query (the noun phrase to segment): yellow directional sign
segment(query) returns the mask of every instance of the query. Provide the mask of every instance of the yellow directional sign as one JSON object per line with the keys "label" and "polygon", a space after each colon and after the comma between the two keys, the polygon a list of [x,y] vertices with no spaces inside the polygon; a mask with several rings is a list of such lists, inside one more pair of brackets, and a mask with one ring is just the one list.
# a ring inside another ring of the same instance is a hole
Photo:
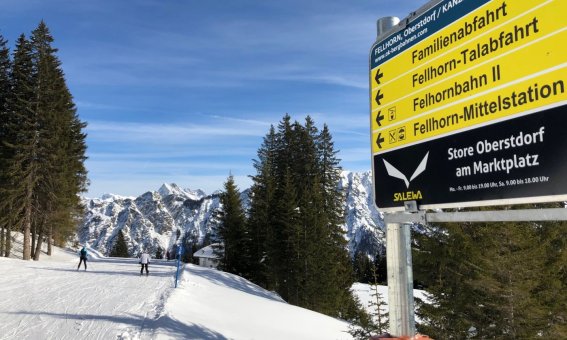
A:
{"label": "yellow directional sign", "polygon": [[492,121],[500,121],[537,108],[557,104],[567,104],[567,62],[557,67],[549,69],[543,74],[520,81],[506,84],[502,87],[481,95],[476,95],[439,110],[431,111],[427,114],[418,115],[372,133],[374,139],[381,135],[389,135],[389,139],[379,147],[377,143],[372,144],[372,153],[382,152],[442,135]]}
{"label": "yellow directional sign", "polygon": [[[373,120],[372,131],[380,129],[434,109],[445,106],[476,94],[491,91],[505,83],[529,76],[567,62],[567,53],[559,53],[553,49],[567,41],[567,29],[562,29],[549,34],[529,43],[518,47],[489,60],[439,81],[426,86],[421,86],[419,90],[412,92],[404,91],[404,84],[411,83],[416,73],[406,75],[382,88],[385,93],[400,93],[398,98],[375,109],[372,115],[377,115],[379,111],[386,112],[394,109],[398,114],[387,118],[379,125]],[[537,62],[525,62],[529,60],[537,60]]]}
{"label": "yellow directional sign", "polygon": [[370,118],[374,204],[383,211],[404,210],[404,201],[416,201],[423,209],[559,201],[567,201],[567,141],[564,130],[567,113],[567,21],[563,18],[567,10],[567,0],[431,0],[416,12],[412,13],[372,46],[370,57]]}
{"label": "yellow directional sign", "polygon": [[[490,102],[493,98],[522,93],[536,86],[538,82],[545,83],[539,88],[545,90],[559,80],[556,72],[565,73],[564,65],[567,59],[563,44],[567,39],[567,28],[564,21],[557,19],[557,13],[567,13],[567,1],[549,0],[545,1],[491,1],[453,23],[446,28],[372,69],[370,75],[372,150],[374,154],[444,134],[451,133],[493,120],[497,120],[545,105],[565,100],[565,92],[554,94],[475,119],[466,119],[465,108],[482,98]],[[427,129],[425,122],[445,122],[443,128]],[[383,138],[384,142],[377,142]]]}
{"label": "yellow directional sign", "polygon": [[[512,3],[508,1],[491,1],[477,10],[470,13],[459,20],[447,26],[444,30],[425,39],[406,51],[398,54],[392,59],[379,66],[383,73],[385,69],[389,76],[382,80],[382,85],[386,84],[400,74],[400,70],[406,70],[411,71],[441,56],[444,61],[450,58],[444,55],[450,50],[459,48],[463,44],[482,37],[511,23],[525,20],[533,19],[535,11],[557,13],[567,9],[567,4],[559,0],[550,0],[537,3],[533,1],[516,1]],[[377,90],[377,83],[373,81],[377,68],[371,70],[371,82],[373,91]]]}

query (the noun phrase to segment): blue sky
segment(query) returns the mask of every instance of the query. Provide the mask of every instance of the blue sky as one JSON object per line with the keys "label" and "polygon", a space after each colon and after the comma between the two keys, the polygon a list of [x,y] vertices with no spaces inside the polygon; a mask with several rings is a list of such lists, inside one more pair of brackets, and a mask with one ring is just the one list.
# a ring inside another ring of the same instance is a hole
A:
{"label": "blue sky", "polygon": [[0,0],[0,32],[12,47],[20,33],[28,35],[43,18],[50,29],[81,119],[87,122],[88,166],[90,185],[87,197],[97,197],[105,193],[136,196],[150,190],[157,190],[162,183],[176,183],[184,188],[201,189],[208,193],[221,188],[231,172],[242,190],[251,184],[248,176],[254,174],[252,161],[271,124],[277,125],[286,112],[300,122],[309,114],[320,129],[325,122],[329,127],[344,170],[370,171],[368,68],[368,53],[376,37],[375,20],[384,16],[404,17],[424,4],[425,0],[278,1],[244,0],[144,0],[128,1],[106,0]]}

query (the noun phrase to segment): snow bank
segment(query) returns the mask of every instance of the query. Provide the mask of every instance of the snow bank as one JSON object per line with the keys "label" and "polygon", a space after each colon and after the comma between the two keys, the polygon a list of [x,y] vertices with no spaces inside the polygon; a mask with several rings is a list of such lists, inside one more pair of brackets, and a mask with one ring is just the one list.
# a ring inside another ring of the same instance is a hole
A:
{"label": "snow bank", "polygon": [[176,267],[174,261],[153,260],[150,266],[150,276],[140,276],[137,259],[111,258],[100,257],[92,251],[87,270],[77,270],[78,258],[76,251],[67,251],[55,248],[53,257],[42,255],[42,261],[23,261],[18,259],[0,258],[0,320],[0,339],[119,339],[124,340],[165,339],[210,339],[333,340],[352,339],[347,332],[348,323],[311,311],[290,305],[282,301],[280,297],[240,277],[212,269],[189,265],[183,271],[178,288],[174,288]]}
{"label": "snow bank", "polygon": [[284,340],[297,339],[314,340],[353,339],[347,332],[348,323],[309,310],[287,304],[277,294],[267,291],[243,278],[213,269],[190,265],[184,270],[180,289],[174,291],[165,304],[163,315],[157,320],[158,327],[156,339],[176,339],[180,338],[191,339],[256,339]]}

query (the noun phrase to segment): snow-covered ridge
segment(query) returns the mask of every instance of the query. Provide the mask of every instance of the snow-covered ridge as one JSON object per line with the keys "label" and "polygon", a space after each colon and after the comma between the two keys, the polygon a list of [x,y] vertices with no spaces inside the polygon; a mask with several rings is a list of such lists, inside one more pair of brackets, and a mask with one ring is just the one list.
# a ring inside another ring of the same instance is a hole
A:
{"label": "snow-covered ridge", "polygon": [[[109,194],[100,198],[84,199],[85,211],[84,219],[78,230],[79,242],[88,244],[102,253],[108,255],[119,232],[123,232],[132,255],[144,248],[155,254],[159,246],[164,250],[170,248],[177,241],[177,235],[188,235],[197,242],[201,242],[211,234],[214,217],[213,213],[220,205],[218,192],[208,195],[201,190],[184,189],[172,183],[163,185],[156,191],[149,191],[137,197],[127,197]],[[344,228],[349,244],[349,252],[362,251],[373,255],[382,248],[384,243],[384,225],[381,215],[372,202],[372,178],[370,172],[357,173],[344,171],[341,175],[339,186],[345,193],[345,221]],[[241,197],[246,209],[248,205],[248,190],[243,190]]]}
{"label": "snow-covered ridge", "polygon": [[121,200],[128,199],[135,199],[135,197],[127,196],[123,196],[110,193],[108,193],[101,196],[100,200],[107,201]]}
{"label": "snow-covered ridge", "polygon": [[199,200],[206,196],[205,192],[199,189],[198,190],[184,189],[180,188],[179,186],[174,183],[169,184],[165,183],[158,189],[158,193],[164,198],[170,195],[174,195],[183,197],[194,200]]}

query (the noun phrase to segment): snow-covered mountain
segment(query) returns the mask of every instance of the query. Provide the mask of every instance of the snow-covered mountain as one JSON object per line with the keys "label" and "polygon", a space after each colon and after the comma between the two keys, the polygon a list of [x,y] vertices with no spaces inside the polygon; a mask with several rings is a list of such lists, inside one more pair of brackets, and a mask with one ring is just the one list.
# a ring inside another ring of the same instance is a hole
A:
{"label": "snow-covered mountain", "polygon": [[[153,253],[159,249],[171,249],[179,236],[187,236],[200,243],[211,234],[214,217],[213,213],[219,206],[219,191],[207,196],[202,190],[183,189],[175,184],[164,184],[156,191],[149,191],[138,197],[126,197],[107,194],[100,198],[84,199],[86,209],[84,219],[78,230],[78,242],[85,243],[107,255],[112,248],[119,232],[123,232],[131,254],[136,254],[143,248]],[[384,243],[384,224],[381,215],[372,202],[372,181],[370,172],[358,173],[345,171],[341,175],[340,187],[346,194],[345,211],[345,229],[351,253],[357,251],[363,251],[371,255],[382,249]],[[247,208],[248,202],[248,190],[244,190],[241,195],[243,203]]]}
{"label": "snow-covered mountain", "polygon": [[348,172],[342,172],[339,187],[343,189],[346,195],[345,206],[345,222],[344,227],[349,244],[349,250],[352,255],[357,251],[363,252],[372,256],[378,252],[385,250],[385,226],[382,214],[375,207],[372,196],[372,173],[370,171],[362,173]]}

